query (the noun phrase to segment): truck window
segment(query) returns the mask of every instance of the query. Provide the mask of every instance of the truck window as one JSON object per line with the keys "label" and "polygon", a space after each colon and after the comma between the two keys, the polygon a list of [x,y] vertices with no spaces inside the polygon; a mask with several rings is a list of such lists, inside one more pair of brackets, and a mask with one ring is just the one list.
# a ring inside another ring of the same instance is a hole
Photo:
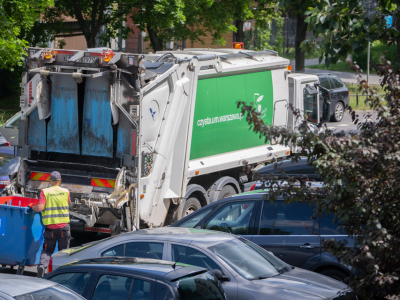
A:
{"label": "truck window", "polygon": [[317,123],[318,123],[318,110],[317,99],[317,95],[309,95],[304,87],[303,91],[304,111],[305,118],[312,122]]}

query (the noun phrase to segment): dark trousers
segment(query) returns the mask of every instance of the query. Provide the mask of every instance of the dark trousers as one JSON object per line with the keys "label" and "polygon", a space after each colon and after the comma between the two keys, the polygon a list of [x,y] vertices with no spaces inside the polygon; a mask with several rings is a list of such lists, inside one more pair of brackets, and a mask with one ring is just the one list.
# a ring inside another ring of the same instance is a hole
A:
{"label": "dark trousers", "polygon": [[44,239],[43,249],[41,253],[40,262],[38,267],[42,267],[45,269],[47,269],[51,256],[55,250],[56,244],[58,241],[58,251],[70,248],[69,247],[70,241],[70,226],[68,223],[65,227],[57,229],[50,229],[46,227],[43,235]]}

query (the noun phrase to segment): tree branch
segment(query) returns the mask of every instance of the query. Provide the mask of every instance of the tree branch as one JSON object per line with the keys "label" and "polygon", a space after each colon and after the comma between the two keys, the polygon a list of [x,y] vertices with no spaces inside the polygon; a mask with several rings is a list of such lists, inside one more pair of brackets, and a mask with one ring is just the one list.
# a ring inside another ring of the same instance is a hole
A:
{"label": "tree branch", "polygon": [[88,28],[87,27],[84,19],[82,13],[79,2],[79,0],[72,0],[75,11],[75,14],[78,21],[78,23],[86,39],[88,38],[90,33]]}

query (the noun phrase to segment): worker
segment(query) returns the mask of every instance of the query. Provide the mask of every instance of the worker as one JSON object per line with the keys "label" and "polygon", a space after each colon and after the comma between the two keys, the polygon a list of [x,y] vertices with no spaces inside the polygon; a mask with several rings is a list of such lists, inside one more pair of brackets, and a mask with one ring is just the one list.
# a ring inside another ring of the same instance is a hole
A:
{"label": "worker", "polygon": [[68,189],[62,188],[60,187],[61,181],[61,176],[59,172],[55,171],[50,174],[50,184],[51,186],[42,190],[39,199],[38,205],[34,206],[31,204],[28,205],[36,212],[42,212],[42,221],[45,226],[43,249],[41,253],[40,262],[38,266],[37,277],[40,278],[44,275],[50,261],[51,256],[55,249],[57,241],[58,243],[58,251],[68,249],[70,241],[69,208],[70,194]]}

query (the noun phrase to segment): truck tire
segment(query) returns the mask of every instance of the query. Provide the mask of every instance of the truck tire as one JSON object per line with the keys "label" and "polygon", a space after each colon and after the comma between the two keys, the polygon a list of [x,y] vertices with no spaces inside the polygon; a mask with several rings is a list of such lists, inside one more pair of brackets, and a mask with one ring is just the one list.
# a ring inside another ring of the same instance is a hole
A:
{"label": "truck tire", "polygon": [[237,194],[235,189],[230,185],[227,185],[222,188],[220,194],[219,192],[218,199],[216,200],[220,200],[236,194]]}
{"label": "truck tire", "polygon": [[89,232],[71,231],[71,236],[75,239],[83,241],[90,240],[96,237],[97,236],[97,232]]}
{"label": "truck tire", "polygon": [[195,197],[191,197],[187,199],[184,206],[182,210],[182,214],[181,218],[183,218],[192,213],[200,209],[201,207],[200,201]]}
{"label": "truck tire", "polygon": [[341,282],[345,282],[344,281],[349,275],[342,271],[335,269],[326,269],[322,271],[321,270],[320,274],[324,275],[333,279],[337,280]]}

